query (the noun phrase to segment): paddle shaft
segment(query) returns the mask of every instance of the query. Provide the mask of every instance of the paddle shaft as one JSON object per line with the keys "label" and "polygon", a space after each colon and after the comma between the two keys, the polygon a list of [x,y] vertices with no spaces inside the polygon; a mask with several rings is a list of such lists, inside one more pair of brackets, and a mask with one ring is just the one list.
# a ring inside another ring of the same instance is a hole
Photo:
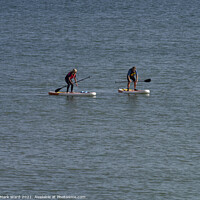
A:
{"label": "paddle shaft", "polygon": [[[151,82],[151,79],[147,79],[143,81],[137,81],[140,82]],[[127,80],[125,81],[126,80],[122,81],[115,81],[115,83],[120,83],[127,82]]]}
{"label": "paddle shaft", "polygon": [[[88,77],[78,80],[77,83],[89,78],[91,77],[89,75]],[[57,92],[63,88],[68,86],[66,85],[62,87],[55,90],[55,92]]]}

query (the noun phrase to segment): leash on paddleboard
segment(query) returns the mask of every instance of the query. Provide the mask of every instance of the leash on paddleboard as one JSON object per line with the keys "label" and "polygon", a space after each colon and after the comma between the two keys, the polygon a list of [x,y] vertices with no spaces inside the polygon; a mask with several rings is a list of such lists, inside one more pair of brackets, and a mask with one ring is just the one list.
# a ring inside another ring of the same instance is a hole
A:
{"label": "leash on paddleboard", "polygon": [[[64,86],[59,88],[54,91],[57,92],[61,90],[63,88],[68,86],[66,85]],[[77,81],[77,83],[86,79],[90,78],[90,76],[87,77]]]}
{"label": "leash on paddleboard", "polygon": [[[137,81],[140,82],[151,82],[151,79],[147,79],[143,81]],[[120,83],[127,82],[127,80],[125,81],[126,80],[122,81],[115,81],[115,83]]]}

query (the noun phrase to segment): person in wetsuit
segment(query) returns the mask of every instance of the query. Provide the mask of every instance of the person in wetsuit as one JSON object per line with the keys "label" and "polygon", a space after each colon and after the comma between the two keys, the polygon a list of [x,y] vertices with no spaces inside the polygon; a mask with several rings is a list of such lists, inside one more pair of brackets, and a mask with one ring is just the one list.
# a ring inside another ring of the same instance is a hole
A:
{"label": "person in wetsuit", "polygon": [[74,79],[76,84],[76,86],[78,86],[76,78],[77,69],[74,69],[68,73],[65,78],[66,83],[68,84],[67,87],[67,92],[69,92],[69,88],[71,85],[71,92],[73,92],[73,84],[72,79]]}
{"label": "person in wetsuit", "polygon": [[134,84],[134,90],[137,90],[136,87],[138,80],[138,74],[135,66],[133,67],[132,68],[128,70],[127,77],[128,82],[127,87],[127,88],[129,92],[130,84],[133,80]]}

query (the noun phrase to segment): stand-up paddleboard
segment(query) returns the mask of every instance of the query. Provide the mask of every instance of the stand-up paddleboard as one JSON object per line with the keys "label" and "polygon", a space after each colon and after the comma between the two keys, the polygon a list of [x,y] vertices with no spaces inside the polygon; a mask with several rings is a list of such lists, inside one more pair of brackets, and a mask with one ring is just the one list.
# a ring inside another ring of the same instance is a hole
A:
{"label": "stand-up paddleboard", "polygon": [[51,91],[47,94],[51,95],[55,95],[66,96],[96,96],[96,92],[89,92],[85,91],[77,92],[71,92],[73,93],[69,92],[59,92]]}
{"label": "stand-up paddleboard", "polygon": [[150,94],[150,90],[140,90],[128,89],[130,90],[124,89],[118,89],[119,94],[120,93],[131,94]]}

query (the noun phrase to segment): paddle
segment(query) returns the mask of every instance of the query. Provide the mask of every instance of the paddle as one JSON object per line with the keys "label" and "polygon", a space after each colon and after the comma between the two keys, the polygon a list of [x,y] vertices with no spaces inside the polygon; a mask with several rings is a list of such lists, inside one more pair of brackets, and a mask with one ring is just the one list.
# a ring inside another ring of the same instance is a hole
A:
{"label": "paddle", "polygon": [[[147,79],[143,81],[137,81],[140,82],[151,82],[151,79]],[[127,80],[125,81],[126,80],[122,81],[115,81],[115,83],[118,83],[127,82]]]}
{"label": "paddle", "polygon": [[[61,90],[63,88],[68,86],[66,85],[62,87],[55,90],[55,92],[57,92]],[[87,77],[82,79],[81,79],[78,81],[77,82],[83,81],[84,80],[90,78],[90,76]]]}

